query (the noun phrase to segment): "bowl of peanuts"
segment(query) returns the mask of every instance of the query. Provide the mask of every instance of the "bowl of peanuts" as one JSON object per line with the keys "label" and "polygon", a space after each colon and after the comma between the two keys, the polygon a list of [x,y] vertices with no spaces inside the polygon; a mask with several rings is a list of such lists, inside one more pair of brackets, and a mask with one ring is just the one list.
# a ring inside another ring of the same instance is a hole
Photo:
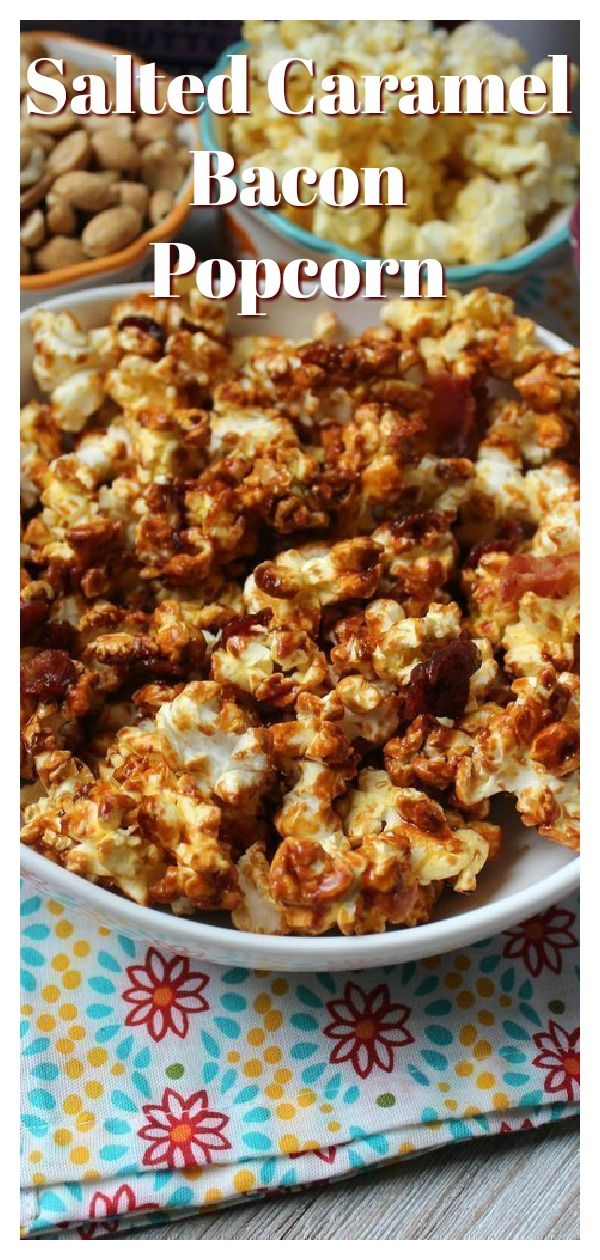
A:
{"label": "bowl of peanuts", "polygon": [[[97,73],[106,81],[111,98],[114,81],[114,56],[122,50],[54,32],[39,31],[22,35],[20,54],[21,133],[20,140],[20,241],[21,305],[23,309],[51,297],[85,288],[91,284],[141,279],[148,262],[150,243],[176,238],[191,209],[190,151],[198,146],[196,123],[184,121],[168,110],[157,116],[76,115],[68,107],[57,114],[27,114],[26,96],[37,97],[27,83],[28,66],[38,58],[64,59],[64,76],[48,62],[39,69],[61,79],[70,94],[74,76],[83,73]],[[49,111],[51,99],[40,94],[39,105]]]}

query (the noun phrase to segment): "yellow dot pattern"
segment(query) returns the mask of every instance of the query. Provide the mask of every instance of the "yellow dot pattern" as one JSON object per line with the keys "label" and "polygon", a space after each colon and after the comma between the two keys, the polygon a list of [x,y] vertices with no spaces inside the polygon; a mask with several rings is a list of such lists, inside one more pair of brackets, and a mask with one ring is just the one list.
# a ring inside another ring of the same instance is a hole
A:
{"label": "yellow dot pattern", "polygon": [[[516,1129],[510,1114],[524,1091],[541,1083],[527,1063],[512,1072],[528,1073],[532,1085],[511,1086],[511,1061],[501,1059],[497,1050],[510,1036],[510,1021],[526,1020],[524,1001],[536,1005],[537,994],[525,996],[496,962],[485,975],[480,952],[467,950],[423,961],[400,993],[386,974],[378,982],[355,974],[353,985],[387,983],[392,999],[411,1006],[408,1024],[416,1038],[406,1050],[393,1046],[393,1072],[375,1066],[371,1077],[361,1078],[349,1058],[341,1065],[333,1058],[334,1038],[325,1039],[324,1027],[333,1017],[328,1005],[341,1002],[344,982],[333,976],[329,991],[320,977],[287,977],[259,971],[229,981],[246,1000],[228,1010],[244,1010],[237,1037],[223,1028],[220,1060],[209,1051],[215,1074],[206,1088],[210,1108],[227,1114],[226,1134],[237,1152],[241,1134],[260,1127],[272,1145],[263,1158],[278,1156],[275,1187],[281,1166],[296,1181],[346,1172],[353,1127],[379,1117],[388,1159],[406,1157],[430,1142],[482,1131],[482,1117],[497,1111]],[[56,1185],[55,1168],[61,1168],[65,1181],[88,1182],[101,1189],[116,1175],[102,1154],[104,1147],[133,1144],[138,1161],[148,1139],[138,1133],[147,1120],[141,1107],[160,1104],[166,1088],[187,1097],[204,1087],[201,1072],[205,1057],[196,1038],[196,1058],[170,1033],[170,1043],[153,1043],[146,1025],[125,1026],[126,967],[144,960],[141,951],[125,954],[116,932],[83,924],[57,901],[46,902],[45,969],[37,972],[37,987],[24,994],[22,1014],[31,1037],[46,1045],[46,1058],[59,1066],[60,1078],[40,1077],[34,1083],[40,1095],[46,1080],[55,1105],[46,1109],[47,1132],[25,1134],[24,1166],[31,1186]],[[199,1208],[210,1208],[231,1196],[264,1193],[257,1156],[239,1144],[243,1158],[215,1155],[214,1162],[187,1167],[182,1174]],[[410,1061],[415,1064],[414,1090],[423,1090],[415,1143],[403,1139],[400,1113],[392,1110],[404,1101],[398,1082]],[[123,1028],[104,1040],[97,1040],[98,1024],[91,1017],[91,1003],[105,1004]],[[204,1028],[218,1039],[220,978],[213,973]],[[147,1070],[152,1096],[136,1091],[134,1060],[144,1046],[150,1051],[152,1067]],[[317,1151],[322,1162],[313,1171],[288,1159]],[[108,1117],[127,1121],[126,1137],[115,1136],[104,1126]],[[90,993],[87,977],[100,973],[113,983]],[[120,960],[120,968],[94,959],[102,949]],[[117,1095],[133,1097],[138,1110],[126,1111]],[[329,1144],[336,1153],[331,1173],[326,1167]],[[426,976],[428,988],[423,1000],[415,991]],[[304,1021],[289,1017],[302,1008]],[[236,1104],[236,1094],[244,1095],[243,1107]],[[365,1163],[375,1159],[364,1147]],[[547,1026],[550,1015],[539,1010]],[[420,1052],[431,1045],[429,1058]]]}

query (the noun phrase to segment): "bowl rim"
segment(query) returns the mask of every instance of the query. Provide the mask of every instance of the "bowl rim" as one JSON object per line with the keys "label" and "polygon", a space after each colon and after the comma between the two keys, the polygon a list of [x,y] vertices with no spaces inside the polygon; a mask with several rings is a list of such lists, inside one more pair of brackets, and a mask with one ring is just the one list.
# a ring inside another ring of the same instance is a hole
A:
{"label": "bowl rim", "polygon": [[[122,250],[96,259],[91,259],[47,272],[36,273],[32,275],[20,275],[20,287],[23,292],[42,293],[61,286],[131,266],[143,257],[149,244],[171,238],[182,225],[190,209],[193,192],[193,177],[190,176],[180,190],[168,215],[156,225],[148,229]],[[111,55],[130,55],[136,65],[143,65],[142,60],[133,53],[116,46],[106,44],[87,38],[51,30],[26,31],[28,37],[37,38],[42,41],[51,39],[75,46],[92,49]],[[184,121],[192,125],[199,134],[199,116],[191,116]]]}
{"label": "bowl rim", "polygon": [[[368,967],[429,956],[472,944],[527,918],[576,890],[580,879],[580,857],[576,854],[559,869],[523,889],[471,910],[412,928],[398,928],[362,936],[280,936],[272,934],[257,934],[170,914],[155,907],[144,907],[62,868],[34,850],[20,844],[22,874],[83,906],[106,923],[118,922],[145,940],[169,941],[171,946],[213,961],[256,960],[252,965],[285,970],[286,964],[293,971],[316,966],[319,962],[337,970]],[[51,298],[46,302],[50,309],[126,298],[136,292],[151,292],[152,285],[139,281],[93,288]],[[566,340],[537,325],[557,350],[570,348]],[[20,314],[20,328],[28,325],[33,311],[29,309]]]}
{"label": "bowl rim", "polygon": [[[515,254],[495,261],[445,266],[444,271],[449,284],[459,284],[478,279],[484,276],[514,276],[532,267],[559,249],[569,244],[569,225],[567,221],[551,233],[529,244]],[[381,261],[374,256],[361,254],[345,245],[314,234],[288,220],[280,213],[259,206],[243,208],[259,218],[265,227],[297,244],[302,245],[317,253],[339,255],[363,268],[367,260]],[[214,129],[211,111],[206,109],[198,117],[201,140],[205,150],[213,150],[219,147]],[[231,45],[224,50],[206,78],[206,87],[216,74],[225,73],[227,57],[248,51],[248,44],[242,40]],[[238,186],[243,187],[236,173],[233,177]]]}
{"label": "bowl rim", "polygon": [[362,968],[443,953],[483,940],[529,917],[575,891],[580,880],[580,860],[578,856],[536,884],[500,900],[454,916],[409,928],[393,928],[383,933],[373,933],[360,936],[311,936],[260,934],[173,915],[154,907],[142,906],[69,871],[21,844],[21,870],[24,875],[52,888],[52,893],[78,903],[108,924],[116,920],[126,925],[138,936],[151,942],[168,937],[174,948],[198,949],[199,956],[252,957],[270,968],[274,953],[292,963],[301,959],[308,969],[323,963],[324,953],[331,968]]}

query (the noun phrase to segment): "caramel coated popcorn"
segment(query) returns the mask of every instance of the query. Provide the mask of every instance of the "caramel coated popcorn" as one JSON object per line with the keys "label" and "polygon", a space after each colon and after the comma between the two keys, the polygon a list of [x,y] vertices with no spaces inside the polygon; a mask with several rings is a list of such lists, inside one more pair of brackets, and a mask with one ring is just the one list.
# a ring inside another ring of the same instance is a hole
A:
{"label": "caramel coated popcorn", "polygon": [[570,848],[578,847],[578,355],[554,354],[539,343],[533,323],[515,316],[510,299],[480,290],[444,302],[389,303],[380,326],[341,343],[330,320],[311,341],[229,337],[223,304],[205,302],[193,291],[171,304],[142,295],[117,304],[106,327],[85,332],[69,313],[34,312],[34,375],[42,395],[22,412],[22,772],[25,783],[23,840],[51,860],[142,904],[167,907],[177,914],[227,912],[239,929],[280,934],[365,933],[427,922],[444,890],[467,896],[502,843],[492,808],[496,795],[509,792],[525,825]]}

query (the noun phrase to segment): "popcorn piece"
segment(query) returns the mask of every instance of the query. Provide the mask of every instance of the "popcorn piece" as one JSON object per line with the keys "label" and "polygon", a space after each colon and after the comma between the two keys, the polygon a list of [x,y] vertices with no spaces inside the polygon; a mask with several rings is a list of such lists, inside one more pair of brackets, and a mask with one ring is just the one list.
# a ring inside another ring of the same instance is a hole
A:
{"label": "popcorn piece", "polygon": [[59,386],[65,383],[75,374],[88,370],[105,371],[116,362],[117,351],[112,330],[107,327],[84,332],[74,317],[67,312],[56,312],[36,308],[31,317],[31,327],[33,338],[33,374],[40,389],[50,394]]}
{"label": "popcorn piece", "polygon": [[21,671],[21,772],[24,778],[35,778],[36,757],[50,750],[77,747],[83,737],[81,720],[95,708],[94,688],[95,676],[78,662],[71,659],[66,651],[58,649],[46,649],[39,652],[30,648],[25,651]]}
{"label": "popcorn piece", "polygon": [[463,255],[468,263],[483,263],[495,257],[506,257],[514,254],[528,242],[525,211],[516,185],[506,182],[500,184],[489,178],[478,176],[468,182],[456,198],[454,221],[464,243]]}
{"label": "popcorn piece", "polygon": [[329,677],[325,656],[305,631],[283,626],[269,627],[271,619],[270,610],[233,619],[225,625],[211,659],[211,675],[220,684],[231,684],[252,695],[258,700],[276,708],[283,708],[294,704],[300,692],[320,690]]}
{"label": "popcorn piece", "polygon": [[207,643],[198,620],[198,613],[194,604],[169,599],[157,605],[152,614],[120,608],[110,604],[98,604],[90,611],[85,612],[78,623],[82,659],[99,674],[105,689],[110,690],[122,686],[131,674],[137,677],[155,674],[160,677],[189,679],[203,669],[207,656]]}
{"label": "popcorn piece", "polygon": [[248,714],[227,697],[222,688],[215,682],[191,682],[170,704],[163,705],[157,714],[157,729],[167,745],[167,754],[172,765],[190,775],[200,790],[206,794],[213,793],[222,801],[231,806],[247,806],[255,803],[258,797],[269,786],[270,770],[268,732],[254,725]]}
{"label": "popcorn piece", "polygon": [[442,604],[432,603],[425,615],[420,618],[400,617],[383,635],[373,653],[373,666],[377,675],[384,680],[401,684],[408,683],[413,667],[422,662],[433,648],[458,637],[460,633],[460,609],[456,603]]}
{"label": "popcorn piece", "polygon": [[473,623],[477,631],[507,649],[506,666],[514,673],[535,674],[545,662],[551,661],[559,668],[573,667],[576,639],[579,629],[579,553],[540,555],[523,553],[512,556],[493,551],[481,558],[474,577],[471,593],[475,612]]}
{"label": "popcorn piece", "polygon": [[38,502],[46,481],[50,463],[58,457],[61,451],[59,430],[51,408],[36,402],[30,402],[21,411],[20,425],[21,439],[21,505],[23,510],[27,511],[35,507]]}
{"label": "popcorn piece", "polygon": [[[48,754],[39,768],[49,794],[26,808],[22,839],[78,875],[120,890],[140,904],[170,903],[176,912],[191,913],[196,909],[232,908],[238,901],[235,871],[228,846],[219,842],[221,811],[201,798],[188,781],[172,777],[163,761],[150,778],[147,774],[142,793],[131,775],[123,774],[124,783],[117,778],[94,779],[89,770],[73,761],[65,761],[66,754]],[[59,772],[65,776],[59,781],[56,760],[63,757]],[[131,758],[126,770],[132,770]]]}
{"label": "popcorn piece", "polygon": [[430,511],[424,511],[402,516],[379,527],[372,533],[373,540],[383,548],[383,559],[385,574],[382,584],[383,594],[392,596],[402,603],[411,600],[426,607],[441,594],[441,590],[452,574],[456,560],[457,546],[450,528],[452,517]]}
{"label": "popcorn piece", "polygon": [[575,674],[558,673],[550,666],[545,666],[535,677],[517,679],[512,686],[516,699],[494,717],[477,736],[471,755],[462,760],[458,768],[456,788],[458,800],[468,806],[489,797],[500,790],[516,795],[517,808],[526,826],[536,826],[540,834],[574,849],[579,848],[579,804],[577,770],[579,759],[578,711],[579,681]]}
{"label": "popcorn piece", "polygon": [[299,549],[279,553],[274,562],[264,562],[257,567],[246,582],[244,595],[247,608],[252,613],[267,609],[272,611],[274,624],[296,624],[310,632],[318,625],[321,607],[344,600],[367,599],[373,595],[381,576],[380,548],[368,538],[356,538],[329,546],[325,544],[310,544]]}
{"label": "popcorn piece", "polygon": [[88,419],[98,411],[105,399],[104,378],[102,372],[86,369],[75,373],[56,386],[52,394],[52,413],[59,427],[66,432],[78,432],[84,427]]}
{"label": "popcorn piece", "polygon": [[442,808],[423,793],[414,789],[395,788],[385,771],[367,770],[359,775],[358,788],[350,793],[344,809],[344,825],[347,836],[354,842],[363,842],[365,837],[377,836],[384,847],[391,832],[392,845],[397,834],[408,841],[412,869],[419,884],[426,885],[434,881],[451,879],[456,892],[467,892],[475,890],[477,877],[489,856],[495,852],[499,843],[499,829],[483,824],[466,828],[459,816],[447,818]]}
{"label": "popcorn piece", "polygon": [[530,465],[539,466],[567,447],[572,435],[572,427],[559,412],[536,412],[525,403],[510,400],[498,402],[492,410],[492,421],[480,450],[480,456],[494,448],[499,448],[514,465],[522,458]]}
{"label": "popcorn piece", "polygon": [[414,927],[429,920],[443,887],[441,880],[421,887],[414,881],[404,844],[395,842],[384,847],[377,841],[366,841],[357,861],[346,871],[322,850],[307,842],[289,843],[285,852],[285,870],[279,865],[275,880],[270,879],[271,869],[263,851],[255,844],[240,858],[237,869],[242,906],[233,911],[232,918],[236,928],[260,933],[315,935],[336,927],[346,935],[383,931],[387,925]]}

